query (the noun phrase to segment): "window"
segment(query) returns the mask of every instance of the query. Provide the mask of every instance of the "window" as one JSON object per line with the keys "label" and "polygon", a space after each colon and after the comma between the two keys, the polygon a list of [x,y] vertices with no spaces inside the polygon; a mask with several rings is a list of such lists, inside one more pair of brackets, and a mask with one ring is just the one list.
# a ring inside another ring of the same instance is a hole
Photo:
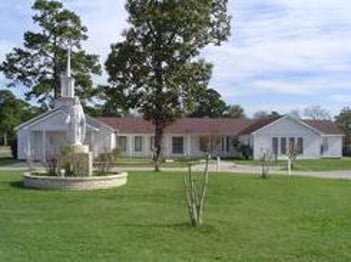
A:
{"label": "window", "polygon": [[229,152],[230,150],[230,148],[231,140],[229,136],[227,136],[226,139],[226,152]]}
{"label": "window", "polygon": [[273,137],[272,140],[272,151],[275,157],[276,156],[278,155],[278,139],[277,137]]}
{"label": "window", "polygon": [[221,146],[222,152],[225,152],[226,151],[225,142],[225,137],[222,137],[221,140]]}
{"label": "window", "polygon": [[155,137],[154,136],[150,136],[150,151],[153,151],[154,149]]}
{"label": "window", "polygon": [[142,136],[135,136],[134,139],[134,148],[135,152],[141,152],[142,150]]}
{"label": "window", "polygon": [[286,142],[287,142],[285,137],[282,137],[280,143],[281,141],[280,146],[281,155],[282,153],[283,155],[287,153],[286,146]]}
{"label": "window", "polygon": [[127,137],[125,136],[119,136],[118,138],[117,136],[118,143],[118,147],[121,151],[125,152],[127,149]]}
{"label": "window", "polygon": [[184,152],[184,141],[183,137],[173,137],[172,140],[172,153],[175,154],[183,154]]}
{"label": "window", "polygon": [[298,154],[303,154],[303,139],[302,137],[298,137],[297,142],[297,148],[298,146],[297,151],[298,149]]}

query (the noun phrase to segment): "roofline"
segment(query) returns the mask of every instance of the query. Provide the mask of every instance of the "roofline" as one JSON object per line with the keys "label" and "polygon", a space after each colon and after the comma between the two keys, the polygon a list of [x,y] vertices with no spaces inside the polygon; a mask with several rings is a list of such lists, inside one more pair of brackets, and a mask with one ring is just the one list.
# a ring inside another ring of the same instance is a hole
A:
{"label": "roofline", "polygon": [[319,130],[309,125],[301,120],[296,118],[289,115],[285,115],[280,118],[258,129],[251,133],[253,135],[254,135],[258,132],[261,131],[266,128],[273,125],[274,124],[284,119],[286,119],[288,118],[302,125],[316,133],[320,134],[318,135],[322,135],[325,133],[323,133]]}
{"label": "roofline", "polygon": [[[62,110],[61,111],[61,107],[59,107],[52,110],[46,112],[36,117],[31,119],[24,123],[23,123],[15,128],[15,130],[17,130],[23,128],[28,129],[29,127],[33,125],[41,122],[48,118],[61,112],[62,113],[67,115],[67,113]],[[111,130],[116,131],[116,130],[109,126],[93,118],[88,115],[86,115],[86,117],[91,119],[96,122],[98,122],[102,125]],[[93,126],[88,123],[87,122],[87,127],[95,131],[99,131],[100,129]]]}
{"label": "roofline", "polygon": [[28,121],[28,123],[24,123],[23,126],[22,126],[18,128],[23,128],[27,129],[31,126],[37,123],[39,123],[53,115],[55,115],[60,112],[65,113],[60,109],[61,107],[58,108],[53,110],[52,110],[40,115],[37,117]]}
{"label": "roofline", "polygon": [[328,134],[322,133],[322,136],[340,136],[344,137],[347,135],[343,134]]}
{"label": "roofline", "polygon": [[108,125],[102,121],[96,118],[92,117],[88,115],[86,115],[86,118],[88,118],[94,122],[96,122],[100,124],[108,129],[113,130],[111,131],[118,132],[119,134],[119,130],[112,127]]}
{"label": "roofline", "polygon": [[52,110],[50,110],[39,115],[35,117],[30,119],[23,123],[15,127],[15,131],[16,130],[20,129],[26,126],[31,124],[31,123],[36,121],[40,119],[41,118],[43,118],[52,113],[60,109],[62,107],[57,107],[59,108],[56,108]]}

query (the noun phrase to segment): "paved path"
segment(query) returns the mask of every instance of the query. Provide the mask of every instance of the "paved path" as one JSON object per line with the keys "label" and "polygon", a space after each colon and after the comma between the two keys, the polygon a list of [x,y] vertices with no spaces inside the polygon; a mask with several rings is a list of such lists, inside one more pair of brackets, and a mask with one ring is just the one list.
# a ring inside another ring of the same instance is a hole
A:
{"label": "paved path", "polygon": [[[261,167],[252,165],[235,165],[234,163],[227,161],[221,161],[220,167],[218,169],[215,163],[209,164],[209,171],[214,172],[230,173],[253,174],[261,174]],[[351,169],[346,171],[322,171],[318,172],[312,171],[293,171],[293,176],[302,176],[322,178],[335,179],[351,179]],[[0,171],[27,171],[28,169],[26,163],[22,162],[11,165],[0,167]],[[153,167],[117,167],[113,170],[134,171],[153,171]],[[160,169],[164,170],[162,171],[186,172],[188,168],[182,167],[165,167]],[[282,170],[278,167],[274,166],[270,168],[270,174],[277,175],[287,175],[286,171]],[[197,164],[192,167],[192,171],[203,171],[205,164]],[[44,169],[41,165],[37,164],[33,167],[37,170],[42,170]]]}

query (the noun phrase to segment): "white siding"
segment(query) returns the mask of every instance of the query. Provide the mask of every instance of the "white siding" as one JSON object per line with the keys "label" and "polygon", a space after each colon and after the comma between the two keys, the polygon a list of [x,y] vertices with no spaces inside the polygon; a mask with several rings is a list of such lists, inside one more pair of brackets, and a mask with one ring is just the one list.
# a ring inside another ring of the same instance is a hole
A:
{"label": "white siding", "polygon": [[[285,136],[288,140],[289,138],[294,136],[295,140],[299,137],[303,137],[303,154],[298,157],[300,158],[311,159],[315,159],[320,158],[321,138],[320,134],[313,130],[301,124],[295,120],[288,117],[285,117],[259,130],[253,134],[253,141],[254,159],[259,159],[261,156],[263,151],[268,150],[272,152],[272,138],[277,137],[279,142],[277,147],[279,148],[278,152],[280,152],[280,138]],[[279,153],[278,158],[282,158],[287,157]]]}
{"label": "white siding", "polygon": [[[66,147],[68,143],[66,138],[66,134],[68,126],[65,122],[67,114],[62,111],[57,111],[26,126],[21,127],[18,131],[18,159],[25,160],[27,156],[28,141],[30,144],[31,158],[34,160],[42,160],[44,155],[48,156],[60,153],[62,148]],[[115,134],[113,130],[88,117],[87,120],[87,131],[85,143],[90,146],[90,150],[93,151],[95,157],[100,153],[110,151],[115,148],[116,143],[115,140]],[[45,132],[46,141],[43,141],[43,132]],[[44,151],[44,147],[43,143],[45,143],[45,153]]]}
{"label": "white siding", "polygon": [[[163,157],[168,158],[186,158],[184,157],[200,158],[205,156],[205,152],[200,150],[200,137],[206,135],[200,134],[165,134],[163,138],[162,147],[162,151]],[[117,136],[123,136],[127,138],[127,142],[126,151],[120,153],[124,156],[131,157],[152,157],[152,152],[150,149],[150,137],[154,135],[150,134],[128,134],[122,133]],[[213,156],[234,156],[238,154],[230,143],[229,147],[229,151],[226,153],[226,145],[227,141],[225,139],[224,150],[222,152],[222,145],[221,141],[213,152]],[[172,145],[173,137],[183,137],[183,154],[173,154],[173,150]],[[134,141],[135,136],[143,136],[143,148],[141,152],[135,152]],[[224,135],[222,136],[226,138],[228,136]]]}
{"label": "white siding", "polygon": [[323,151],[323,153],[322,157],[329,158],[338,158],[342,157],[342,151],[343,141],[343,137],[341,136],[335,136],[329,135],[331,136],[324,136],[325,140],[326,138],[328,142],[328,146],[327,150]]}

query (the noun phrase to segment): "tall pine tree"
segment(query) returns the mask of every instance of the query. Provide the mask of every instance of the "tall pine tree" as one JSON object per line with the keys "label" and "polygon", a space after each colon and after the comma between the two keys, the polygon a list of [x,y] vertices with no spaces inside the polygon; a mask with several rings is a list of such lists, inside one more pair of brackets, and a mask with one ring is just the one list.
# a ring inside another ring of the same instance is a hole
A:
{"label": "tall pine tree", "polygon": [[101,73],[101,67],[98,61],[98,56],[86,53],[82,48],[81,43],[87,39],[87,29],[82,23],[80,17],[73,12],[64,8],[63,4],[57,1],[49,0],[36,0],[32,8],[34,11],[33,22],[39,27],[36,33],[29,31],[24,34],[24,43],[22,48],[15,48],[8,54],[0,66],[0,70],[4,73],[7,78],[11,80],[9,86],[16,87],[18,83],[29,88],[29,90],[26,94],[27,98],[35,98],[40,103],[48,105],[52,100],[60,95],[60,74],[65,71],[66,59],[66,49],[70,47],[74,50],[72,54],[72,65],[76,82],[76,92],[83,100],[91,98],[95,93],[92,80],[92,75]]}
{"label": "tall pine tree", "polygon": [[143,114],[144,119],[151,121],[155,128],[155,170],[159,170],[162,140],[165,128],[184,113],[193,107],[193,98],[206,89],[211,76],[212,66],[204,61],[197,58],[201,50],[209,44],[218,45],[228,37],[230,30],[230,18],[227,14],[227,0],[140,0],[128,0],[126,6],[129,16],[128,21],[130,26],[124,33],[124,40],[112,46],[111,52],[106,62],[106,68],[109,74],[109,81],[111,86],[106,92],[111,99],[121,100],[122,96],[126,107],[137,109]]}

